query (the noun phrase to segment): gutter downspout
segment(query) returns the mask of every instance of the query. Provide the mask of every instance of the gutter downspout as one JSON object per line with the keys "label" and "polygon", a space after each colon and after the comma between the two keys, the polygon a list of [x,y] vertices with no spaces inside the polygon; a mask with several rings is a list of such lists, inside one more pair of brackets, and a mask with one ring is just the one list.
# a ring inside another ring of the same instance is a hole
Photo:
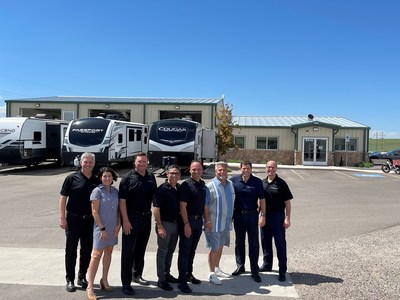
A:
{"label": "gutter downspout", "polygon": [[363,152],[363,160],[368,157],[369,145],[369,129],[365,129],[364,131],[364,135],[363,139],[364,137]]}
{"label": "gutter downspout", "polygon": [[292,164],[296,165],[296,163],[298,152],[298,128],[293,128],[292,126],[291,131],[294,135],[294,145],[293,149],[294,159],[294,163]]}
{"label": "gutter downspout", "polygon": [[333,161],[333,165],[336,166],[335,157],[335,136],[339,131],[339,129],[333,129],[332,132],[332,149]]}

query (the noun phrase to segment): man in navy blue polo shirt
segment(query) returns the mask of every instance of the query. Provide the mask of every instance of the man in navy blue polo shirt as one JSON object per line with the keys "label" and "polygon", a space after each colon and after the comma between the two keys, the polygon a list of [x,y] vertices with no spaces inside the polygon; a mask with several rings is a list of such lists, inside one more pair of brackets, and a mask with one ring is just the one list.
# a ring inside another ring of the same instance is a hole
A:
{"label": "man in navy blue polo shirt", "polygon": [[243,161],[240,165],[241,174],[231,177],[234,187],[236,196],[233,216],[235,235],[235,253],[237,269],[232,273],[233,277],[245,272],[245,240],[247,232],[249,244],[249,251],[250,267],[253,279],[257,282],[261,282],[258,263],[259,253],[259,231],[258,227],[264,226],[265,222],[265,203],[263,185],[261,179],[252,175],[252,165],[250,161]]}
{"label": "man in navy blue polo shirt", "polygon": [[271,271],[273,264],[273,256],[272,239],[274,239],[277,252],[277,256],[279,264],[279,281],[286,281],[287,261],[286,230],[290,227],[291,207],[291,200],[293,196],[286,182],[276,174],[277,169],[277,165],[275,161],[272,160],[267,162],[266,166],[267,178],[263,179],[263,184],[266,202],[266,223],[261,232],[261,242],[263,250],[263,264],[259,272]]}

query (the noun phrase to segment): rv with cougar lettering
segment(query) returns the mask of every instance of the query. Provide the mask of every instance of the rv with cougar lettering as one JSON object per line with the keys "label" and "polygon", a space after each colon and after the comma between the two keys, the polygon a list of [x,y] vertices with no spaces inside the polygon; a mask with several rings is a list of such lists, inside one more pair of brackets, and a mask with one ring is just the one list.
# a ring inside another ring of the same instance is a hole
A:
{"label": "rv with cougar lettering", "polygon": [[17,165],[15,164],[29,166],[36,165],[47,160],[55,160],[61,162],[61,151],[64,134],[68,125],[67,121],[54,120],[50,119],[44,119],[29,117],[9,117],[5,118],[0,118],[0,164]]}
{"label": "rv with cougar lettering", "polygon": [[216,156],[216,135],[215,130],[202,127],[200,123],[189,120],[179,119],[165,119],[151,123],[149,131],[149,164],[155,168],[165,168],[175,163],[181,167],[188,167],[193,158],[202,162],[207,159],[213,160]]}
{"label": "rv with cougar lettering", "polygon": [[73,165],[74,159],[86,151],[95,154],[96,160],[96,164],[101,165],[107,165],[114,163],[133,161],[136,154],[140,152],[147,152],[148,144],[147,136],[148,134],[148,126],[144,124],[115,120],[109,119],[105,119],[101,117],[92,117],[73,120],[69,124],[66,132],[62,149],[62,157],[66,164]]}

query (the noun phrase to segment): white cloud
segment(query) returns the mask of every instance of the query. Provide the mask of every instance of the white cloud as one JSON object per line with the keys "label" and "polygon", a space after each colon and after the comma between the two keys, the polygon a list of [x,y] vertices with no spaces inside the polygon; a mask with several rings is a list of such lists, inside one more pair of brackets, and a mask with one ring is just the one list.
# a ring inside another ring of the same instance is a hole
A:
{"label": "white cloud", "polygon": [[388,132],[375,130],[371,130],[370,133],[370,138],[377,139],[400,139],[400,132],[396,132],[394,131]]}
{"label": "white cloud", "polygon": [[6,115],[6,106],[5,104],[1,106],[0,107],[0,117],[5,117]]}

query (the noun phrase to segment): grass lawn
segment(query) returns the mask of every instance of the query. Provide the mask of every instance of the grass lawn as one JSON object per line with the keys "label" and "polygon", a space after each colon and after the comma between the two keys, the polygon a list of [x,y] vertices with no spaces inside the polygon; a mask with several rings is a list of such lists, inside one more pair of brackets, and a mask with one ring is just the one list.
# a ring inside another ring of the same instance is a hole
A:
{"label": "grass lawn", "polygon": [[388,151],[400,148],[400,139],[369,139],[369,151],[373,152],[378,151]]}

